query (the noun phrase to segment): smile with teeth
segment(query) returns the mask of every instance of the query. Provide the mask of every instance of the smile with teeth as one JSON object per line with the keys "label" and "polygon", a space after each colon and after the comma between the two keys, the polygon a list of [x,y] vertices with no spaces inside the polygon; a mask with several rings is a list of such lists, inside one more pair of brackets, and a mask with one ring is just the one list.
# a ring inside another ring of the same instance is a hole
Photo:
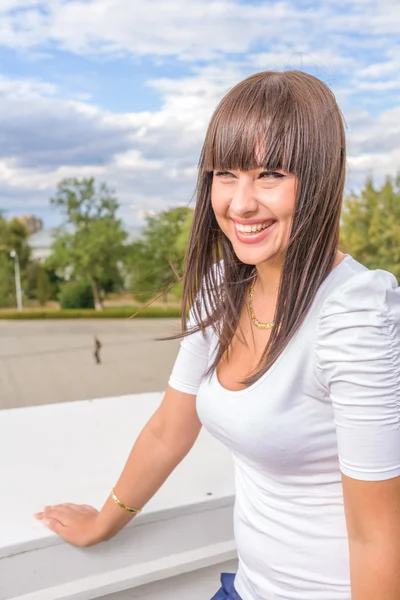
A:
{"label": "smile with teeth", "polygon": [[270,222],[258,223],[260,224],[246,225],[240,224],[236,222],[235,223],[236,230],[243,234],[248,234],[252,235],[266,229],[275,223],[275,221],[268,221]]}

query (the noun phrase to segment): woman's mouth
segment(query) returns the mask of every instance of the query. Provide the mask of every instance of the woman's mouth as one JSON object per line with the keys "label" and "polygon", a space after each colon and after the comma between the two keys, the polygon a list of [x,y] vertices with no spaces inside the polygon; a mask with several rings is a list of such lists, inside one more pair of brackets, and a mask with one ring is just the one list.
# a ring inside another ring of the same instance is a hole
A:
{"label": "woman's mouth", "polygon": [[268,228],[276,222],[275,220],[270,220],[266,222],[258,223],[249,225],[245,225],[240,223],[235,222],[236,230],[242,234],[247,235],[253,235],[258,233],[263,230]]}
{"label": "woman's mouth", "polygon": [[275,228],[277,221],[275,220],[269,220],[259,223],[245,224],[234,222],[234,228],[238,241],[242,243],[249,244],[253,244],[258,243],[264,240]]}

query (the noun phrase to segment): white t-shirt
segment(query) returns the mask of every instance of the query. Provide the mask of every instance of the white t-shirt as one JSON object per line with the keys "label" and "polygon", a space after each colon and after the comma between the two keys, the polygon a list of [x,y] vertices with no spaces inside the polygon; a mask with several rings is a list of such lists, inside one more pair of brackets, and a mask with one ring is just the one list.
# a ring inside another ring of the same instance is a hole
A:
{"label": "white t-shirt", "polygon": [[239,562],[235,586],[242,600],[350,600],[349,555],[340,472],[359,480],[373,481],[389,479],[400,475],[400,289],[394,276],[382,270],[370,271],[347,254],[340,264],[332,270],[320,287],[304,322],[277,361],[256,383],[242,391],[229,391],[222,387],[215,374],[210,378],[203,378],[218,341],[210,330],[205,339],[200,332],[184,338],[169,383],[173,388],[197,396],[197,408],[200,419],[208,431],[230,448],[234,460],[236,493],[234,523]]}

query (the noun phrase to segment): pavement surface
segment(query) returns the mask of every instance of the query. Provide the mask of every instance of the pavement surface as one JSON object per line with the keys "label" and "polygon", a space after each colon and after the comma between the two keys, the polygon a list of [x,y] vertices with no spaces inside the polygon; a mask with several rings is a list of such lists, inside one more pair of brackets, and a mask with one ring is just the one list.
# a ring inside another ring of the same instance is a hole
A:
{"label": "pavement surface", "polygon": [[[176,334],[179,330],[179,319],[80,320],[0,321],[0,410],[4,409],[146,392],[163,391],[166,387],[179,347],[180,340],[156,341],[157,338]],[[95,334],[102,344],[100,364],[96,364],[93,354]]]}

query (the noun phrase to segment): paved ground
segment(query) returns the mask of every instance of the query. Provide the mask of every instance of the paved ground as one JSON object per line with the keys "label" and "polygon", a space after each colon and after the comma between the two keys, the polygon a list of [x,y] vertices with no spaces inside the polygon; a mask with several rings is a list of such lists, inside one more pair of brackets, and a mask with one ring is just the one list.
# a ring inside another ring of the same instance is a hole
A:
{"label": "paved ground", "polygon": [[[173,319],[129,320],[0,321],[0,409],[10,408],[134,393],[164,390],[179,347],[179,341],[155,341],[155,338],[171,335],[178,331],[180,321]],[[96,366],[93,356],[93,338],[96,333],[103,345],[101,353],[102,363]]]}

